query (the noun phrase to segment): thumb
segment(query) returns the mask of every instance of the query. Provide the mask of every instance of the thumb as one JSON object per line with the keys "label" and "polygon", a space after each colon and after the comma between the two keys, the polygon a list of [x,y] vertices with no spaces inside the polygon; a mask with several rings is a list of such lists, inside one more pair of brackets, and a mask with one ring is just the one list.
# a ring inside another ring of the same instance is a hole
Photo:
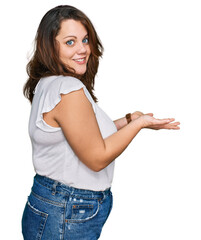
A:
{"label": "thumb", "polygon": [[148,115],[152,117],[153,117],[154,114],[152,113],[148,113],[144,115]]}

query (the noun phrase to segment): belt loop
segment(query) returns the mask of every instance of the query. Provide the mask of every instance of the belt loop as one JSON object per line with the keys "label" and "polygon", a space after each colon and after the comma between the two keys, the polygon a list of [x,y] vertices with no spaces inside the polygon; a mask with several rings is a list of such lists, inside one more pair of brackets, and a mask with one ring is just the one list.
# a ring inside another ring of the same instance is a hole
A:
{"label": "belt loop", "polygon": [[58,181],[54,181],[54,183],[52,187],[52,195],[55,195],[56,191],[56,188],[58,184]]}
{"label": "belt loop", "polygon": [[100,199],[100,204],[102,204],[105,199],[106,196],[104,191],[102,191],[102,195],[104,196]]}

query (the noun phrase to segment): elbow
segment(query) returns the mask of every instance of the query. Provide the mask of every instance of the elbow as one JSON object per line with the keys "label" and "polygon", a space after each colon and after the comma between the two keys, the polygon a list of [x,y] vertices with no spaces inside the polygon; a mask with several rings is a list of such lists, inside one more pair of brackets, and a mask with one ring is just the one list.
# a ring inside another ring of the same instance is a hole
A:
{"label": "elbow", "polygon": [[95,172],[99,172],[105,168],[106,166],[104,164],[97,161],[94,161],[94,163],[92,163],[89,165],[88,166],[91,170]]}
{"label": "elbow", "polygon": [[82,156],[82,159],[80,159],[88,168],[95,172],[99,172],[108,166],[111,161],[107,154],[99,149],[97,150],[89,153],[85,156]]}
{"label": "elbow", "polygon": [[81,161],[91,170],[95,172],[99,172],[105,168],[106,166],[107,168],[108,163],[107,165],[105,161],[103,161],[102,157],[101,159],[97,158],[93,158],[92,160],[91,158],[91,162],[88,158],[88,161],[83,161],[85,160]]}
{"label": "elbow", "polygon": [[105,168],[105,167],[97,165],[94,166],[90,169],[93,170],[95,172],[99,172]]}

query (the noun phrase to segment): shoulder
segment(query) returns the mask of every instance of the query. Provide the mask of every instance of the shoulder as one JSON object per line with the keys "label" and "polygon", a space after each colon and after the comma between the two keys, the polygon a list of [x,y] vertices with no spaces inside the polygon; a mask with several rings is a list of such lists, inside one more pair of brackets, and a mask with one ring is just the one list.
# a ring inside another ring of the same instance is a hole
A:
{"label": "shoulder", "polygon": [[39,97],[41,102],[42,101],[43,101],[45,105],[50,105],[52,109],[55,105],[61,101],[61,97],[63,94],[66,95],[72,92],[73,92],[83,89],[81,90],[84,90],[79,93],[84,92],[86,96],[91,103],[95,110],[95,104],[90,94],[84,84],[78,79],[74,77],[68,76],[49,76],[51,77],[42,78],[39,83],[38,89],[36,94],[38,99]]}
{"label": "shoulder", "polygon": [[49,84],[48,85],[48,89],[54,89],[52,90],[59,89],[62,91],[68,90],[70,91],[74,89],[78,89],[84,87],[84,84],[78,79],[74,77],[68,76],[53,76],[44,79],[44,83],[46,80]]}
{"label": "shoulder", "polygon": [[54,94],[66,94],[70,92],[78,90],[82,88],[85,88],[85,85],[78,79],[74,77],[68,76],[49,76],[51,77],[47,77],[41,78],[36,87],[34,93],[35,95],[37,92],[41,92],[43,94]]}

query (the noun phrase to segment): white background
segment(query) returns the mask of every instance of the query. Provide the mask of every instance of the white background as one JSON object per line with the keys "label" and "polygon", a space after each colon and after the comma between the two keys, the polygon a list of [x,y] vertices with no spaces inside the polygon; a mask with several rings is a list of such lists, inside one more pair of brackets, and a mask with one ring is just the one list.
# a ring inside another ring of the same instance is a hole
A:
{"label": "white background", "polygon": [[32,45],[39,22],[44,14],[51,8],[61,4],[68,4],[76,6],[86,13],[92,21],[103,43],[105,50],[96,81],[96,94],[99,99],[99,104],[113,120],[133,111],[153,112],[156,117],[174,117],[181,122],[181,131],[163,131],[142,130],[127,149],[116,161],[116,169],[113,184],[114,206],[110,217],[103,230],[101,239],[162,240],[201,240],[201,178],[200,127],[201,115],[200,110],[201,48],[201,11],[200,0],[177,0],[103,1],[84,0],[59,1],[53,0],[15,1],[1,2],[1,13],[0,17],[1,31],[0,57],[1,61],[1,87],[0,91],[1,117],[1,169],[0,180],[1,202],[0,206],[1,232],[1,238],[5,240],[15,239],[21,240],[21,218],[24,206],[31,187],[34,174],[31,157],[31,145],[27,130],[30,108],[30,103],[23,97],[22,88],[27,78],[25,67],[32,49]]}

